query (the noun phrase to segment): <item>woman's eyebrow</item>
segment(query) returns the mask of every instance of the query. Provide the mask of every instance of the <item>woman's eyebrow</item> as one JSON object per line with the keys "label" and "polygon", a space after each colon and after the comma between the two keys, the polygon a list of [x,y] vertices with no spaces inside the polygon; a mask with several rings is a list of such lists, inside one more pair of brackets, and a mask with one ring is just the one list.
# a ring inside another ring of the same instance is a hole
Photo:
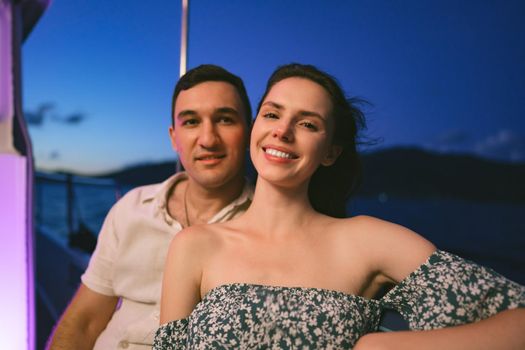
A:
{"label": "woman's eyebrow", "polygon": [[316,112],[303,110],[298,113],[302,116],[309,117],[314,117],[319,119],[323,121],[325,121],[325,118],[320,114]]}
{"label": "woman's eyebrow", "polygon": [[282,105],[272,101],[265,101],[261,106],[261,107],[264,106],[269,105],[269,106],[280,110],[284,108]]}
{"label": "woman's eyebrow", "polygon": [[[314,117],[319,119],[324,122],[327,120],[320,114],[316,112],[312,111],[304,110],[302,110],[298,112],[298,114],[304,117]],[[284,106],[278,103],[271,101],[265,101],[261,106],[261,107],[265,106],[269,106],[274,108],[278,110],[283,110]]]}

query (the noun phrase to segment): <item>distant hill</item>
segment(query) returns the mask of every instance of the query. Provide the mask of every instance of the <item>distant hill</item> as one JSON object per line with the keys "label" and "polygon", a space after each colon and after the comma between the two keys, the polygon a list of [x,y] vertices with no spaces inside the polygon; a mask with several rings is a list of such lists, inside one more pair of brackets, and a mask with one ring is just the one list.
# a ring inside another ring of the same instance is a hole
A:
{"label": "distant hill", "polygon": [[[410,197],[460,198],[481,201],[505,201],[525,203],[525,164],[516,164],[502,163],[467,155],[440,154],[414,148],[391,148],[363,155],[364,180],[358,194],[367,196],[385,194],[389,196]],[[175,161],[133,166],[120,171],[102,175],[114,179],[120,183],[136,186],[162,181],[175,172]]]}
{"label": "distant hill", "polygon": [[98,177],[107,177],[115,179],[119,183],[134,186],[138,186],[161,182],[176,172],[176,160],[172,161],[168,161],[157,163],[142,164],[128,167],[119,171],[99,175]]}
{"label": "distant hill", "polygon": [[364,195],[375,195],[384,193],[390,196],[413,197],[437,197],[460,198],[472,200],[525,202],[525,164],[518,164],[502,163],[467,155],[438,154],[414,148],[392,148],[368,154],[363,156],[364,179],[359,194]]}

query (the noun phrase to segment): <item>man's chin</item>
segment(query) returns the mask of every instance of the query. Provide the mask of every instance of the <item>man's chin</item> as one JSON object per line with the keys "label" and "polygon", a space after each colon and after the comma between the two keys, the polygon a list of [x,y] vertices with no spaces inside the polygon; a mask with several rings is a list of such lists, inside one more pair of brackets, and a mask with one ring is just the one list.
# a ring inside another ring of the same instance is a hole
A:
{"label": "man's chin", "polygon": [[240,181],[236,179],[242,179],[242,176],[237,176],[229,174],[219,174],[210,172],[209,174],[201,174],[197,177],[193,177],[194,181],[204,188],[211,190],[217,190],[223,187],[231,185],[231,183],[235,181]]}

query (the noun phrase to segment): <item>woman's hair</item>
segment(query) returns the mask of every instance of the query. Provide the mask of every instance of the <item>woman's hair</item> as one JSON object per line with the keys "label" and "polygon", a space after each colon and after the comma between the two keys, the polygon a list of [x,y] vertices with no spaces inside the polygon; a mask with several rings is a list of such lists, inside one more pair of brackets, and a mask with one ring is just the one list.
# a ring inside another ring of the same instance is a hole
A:
{"label": "woman's hair", "polygon": [[294,63],[277,67],[269,79],[264,93],[257,108],[258,113],[262,103],[273,86],[280,81],[287,78],[296,77],[307,79],[320,85],[329,93],[332,106],[331,115],[334,121],[332,144],[342,147],[342,152],[332,166],[320,166],[313,174],[309,184],[308,193],[311,205],[318,212],[334,217],[346,217],[346,202],[356,190],[361,181],[362,169],[360,160],[357,150],[359,131],[366,127],[364,114],[356,105],[366,101],[356,98],[347,98],[335,78],[311,65]]}

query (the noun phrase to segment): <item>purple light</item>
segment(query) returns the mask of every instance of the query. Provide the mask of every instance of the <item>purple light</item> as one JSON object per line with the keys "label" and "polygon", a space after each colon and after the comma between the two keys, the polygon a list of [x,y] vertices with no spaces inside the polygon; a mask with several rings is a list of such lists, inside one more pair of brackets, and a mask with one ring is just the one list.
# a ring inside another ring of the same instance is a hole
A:
{"label": "purple light", "polygon": [[1,281],[0,298],[0,341],[2,349],[34,349],[34,308],[32,240],[31,198],[28,183],[28,172],[31,168],[30,158],[19,155],[13,146],[14,90],[13,86],[14,76],[12,31],[13,23],[11,1],[0,0],[0,277]]}
{"label": "purple light", "polygon": [[[0,83],[0,123],[5,123],[13,114],[12,102],[13,100],[11,82],[12,76],[11,71],[12,67],[11,44],[11,17],[10,4],[6,3],[2,0],[0,0]],[[1,146],[6,144],[8,140],[7,136],[2,133],[0,139],[0,149],[1,151]]]}
{"label": "purple light", "polygon": [[0,338],[4,349],[27,349],[29,341],[28,326],[29,322],[28,295],[28,272],[31,267],[27,264],[32,260],[28,258],[27,243],[26,176],[27,158],[15,155],[0,154],[0,272],[2,287],[0,295]]}

